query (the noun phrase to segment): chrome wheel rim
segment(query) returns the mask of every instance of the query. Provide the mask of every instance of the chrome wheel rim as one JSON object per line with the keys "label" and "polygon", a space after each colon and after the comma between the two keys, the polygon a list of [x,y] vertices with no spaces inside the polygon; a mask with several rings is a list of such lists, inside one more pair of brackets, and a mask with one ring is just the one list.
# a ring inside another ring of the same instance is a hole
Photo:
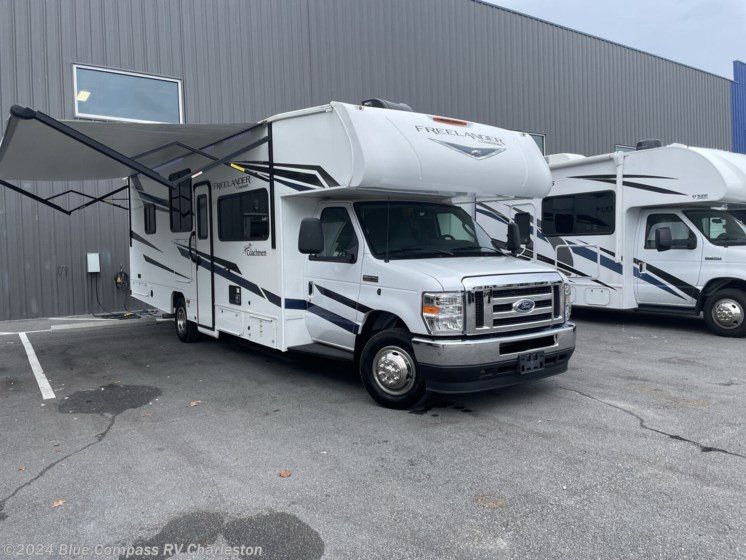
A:
{"label": "chrome wheel rim", "polygon": [[176,313],[176,325],[178,332],[182,335],[186,333],[187,323],[187,318],[185,309],[182,307],[178,307]]}
{"label": "chrome wheel rim", "polygon": [[713,307],[711,315],[714,322],[720,327],[728,330],[737,328],[743,323],[744,317],[744,310],[738,302],[732,299],[727,298],[717,301]]}
{"label": "chrome wheel rim", "polygon": [[378,351],[373,361],[373,377],[378,388],[389,395],[398,396],[404,394],[411,389],[415,382],[416,372],[414,361],[407,352],[396,346],[387,346]]}

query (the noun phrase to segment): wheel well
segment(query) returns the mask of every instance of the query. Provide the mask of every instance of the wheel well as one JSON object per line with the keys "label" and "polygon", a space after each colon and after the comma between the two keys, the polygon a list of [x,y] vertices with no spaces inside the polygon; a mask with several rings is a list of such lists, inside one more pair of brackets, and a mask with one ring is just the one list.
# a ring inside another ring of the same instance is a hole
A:
{"label": "wheel well", "polygon": [[705,299],[717,291],[724,289],[735,289],[740,290],[746,293],[746,280],[737,278],[717,278],[709,281],[701,291],[697,304],[697,311],[703,310]]}
{"label": "wheel well", "polygon": [[361,332],[357,335],[355,345],[355,359],[357,360],[366,341],[375,334],[384,330],[395,328],[402,328],[408,330],[407,326],[401,318],[391,313],[383,311],[373,311],[366,317],[362,327]]}
{"label": "wheel well", "polygon": [[171,302],[171,311],[175,313],[176,306],[176,302],[180,299],[185,299],[182,293],[178,292],[174,292],[172,293]]}

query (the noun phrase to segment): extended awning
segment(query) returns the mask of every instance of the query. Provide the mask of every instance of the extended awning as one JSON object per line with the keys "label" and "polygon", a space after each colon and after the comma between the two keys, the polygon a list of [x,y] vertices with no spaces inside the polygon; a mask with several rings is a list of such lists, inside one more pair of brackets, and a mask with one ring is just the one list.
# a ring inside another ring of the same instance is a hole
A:
{"label": "extended awning", "polygon": [[[42,199],[8,181],[17,180],[64,181],[85,181],[121,178],[141,174],[170,188],[177,186],[157,171],[159,167],[178,158],[191,154],[200,154],[205,162],[203,167],[192,172],[193,177],[220,165],[227,165],[235,155],[267,141],[266,137],[247,145],[240,139],[258,125],[256,123],[234,124],[170,124],[70,121],[59,121],[41,112],[18,106],[12,106],[6,129],[0,144],[0,184],[43,203],[67,193],[58,193],[48,199]],[[56,209],[68,213],[87,206],[123,189],[123,187],[99,197],[86,196],[92,200],[72,210],[66,210],[52,203],[46,204]]]}

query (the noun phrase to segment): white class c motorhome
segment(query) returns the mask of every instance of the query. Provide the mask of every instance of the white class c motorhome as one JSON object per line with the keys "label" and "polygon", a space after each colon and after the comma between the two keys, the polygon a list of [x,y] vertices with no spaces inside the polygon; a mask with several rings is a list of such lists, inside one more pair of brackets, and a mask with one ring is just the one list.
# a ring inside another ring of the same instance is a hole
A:
{"label": "white class c motorhome", "polygon": [[589,157],[567,154],[548,156],[554,184],[549,196],[531,201],[498,201],[479,205],[479,221],[494,237],[505,237],[504,224],[511,217],[528,215],[537,227],[529,232],[531,249],[523,257],[551,264],[568,275],[572,286],[572,304],[578,306],[688,314],[702,314],[708,327],[718,335],[736,337],[746,336],[746,168],[746,155],[675,144],[663,147],[656,141],[641,142],[637,150]]}
{"label": "white class c motorhome", "polygon": [[[472,392],[518,383],[565,372],[575,346],[575,327],[569,320],[568,287],[562,275],[546,264],[528,263],[501,252],[468,212],[454,205],[454,201],[499,195],[541,197],[551,186],[548,167],[530,136],[481,124],[386,108],[390,103],[374,99],[363,105],[336,103],[278,115],[253,125],[180,125],[61,122],[29,109],[14,107],[0,152],[0,178],[62,180],[128,177],[131,222],[130,265],[132,295],[148,305],[175,314],[176,333],[183,342],[225,333],[282,351],[293,350],[354,359],[364,385],[376,402],[391,408],[413,407],[427,392]],[[34,166],[24,152],[34,145]]]}

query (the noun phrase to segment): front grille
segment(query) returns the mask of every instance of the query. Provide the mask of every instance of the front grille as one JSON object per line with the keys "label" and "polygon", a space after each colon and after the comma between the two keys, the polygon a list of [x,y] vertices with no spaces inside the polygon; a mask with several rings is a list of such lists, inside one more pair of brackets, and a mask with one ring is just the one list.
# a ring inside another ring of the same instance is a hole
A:
{"label": "front grille", "polygon": [[475,322],[476,328],[482,328],[484,325],[484,293],[480,291],[474,293],[474,304]]}
{"label": "front grille", "polygon": [[470,290],[473,297],[468,297],[467,316],[467,334],[509,333],[515,331],[542,328],[563,322],[562,282],[554,276],[551,281],[515,283],[505,285],[476,286]]}

